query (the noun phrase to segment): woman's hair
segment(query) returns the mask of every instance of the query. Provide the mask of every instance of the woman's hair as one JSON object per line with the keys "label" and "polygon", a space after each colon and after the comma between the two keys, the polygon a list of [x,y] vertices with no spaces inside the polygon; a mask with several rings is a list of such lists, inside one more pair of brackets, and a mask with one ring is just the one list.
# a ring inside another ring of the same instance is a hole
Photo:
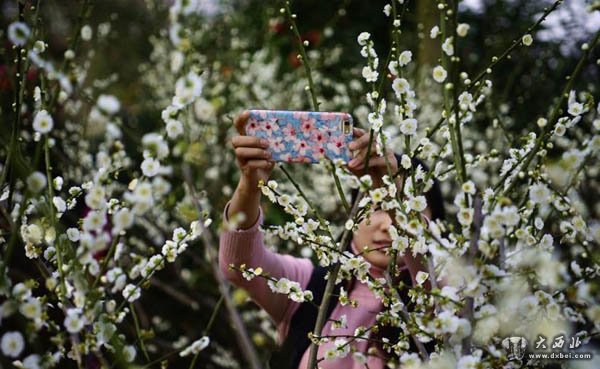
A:
{"label": "woman's hair", "polygon": [[[431,220],[443,220],[445,217],[445,209],[440,185],[437,179],[433,178],[433,185],[424,195],[426,198],[428,206],[431,212]],[[390,344],[394,344],[398,337],[401,329],[391,326],[383,326],[374,334],[373,339],[380,341],[384,338],[389,339]],[[394,277],[395,284],[402,281],[404,285],[412,286],[412,281],[410,276],[403,273],[398,277]],[[421,166],[424,172],[429,172],[429,167],[423,163],[420,159],[412,158],[412,166],[415,167]],[[399,292],[404,303],[408,305],[409,301],[407,291],[404,287]],[[377,346],[387,359],[394,357],[394,354],[385,352],[381,343],[376,343]],[[425,345],[427,352],[433,352],[435,345],[435,341],[431,341],[430,343]],[[355,278],[352,278],[347,285],[349,295],[355,284]],[[409,352],[416,352],[417,348],[409,337]],[[352,191],[352,205],[358,196],[358,188]],[[399,164],[401,160],[401,155],[394,154]],[[408,175],[409,171],[405,171],[402,175]]]}
{"label": "woman's hair", "polygon": [[[441,219],[442,221],[445,217],[445,209],[440,185],[437,179],[433,178],[433,186],[424,194],[426,198],[428,206],[431,212],[431,220]],[[419,159],[414,157],[411,159],[413,167],[421,166],[424,172],[429,172],[430,168]],[[351,203],[353,204],[358,195],[358,189],[354,189],[351,194]],[[398,163],[402,160],[400,154],[394,154]],[[404,175],[406,175],[410,172],[405,171]]]}

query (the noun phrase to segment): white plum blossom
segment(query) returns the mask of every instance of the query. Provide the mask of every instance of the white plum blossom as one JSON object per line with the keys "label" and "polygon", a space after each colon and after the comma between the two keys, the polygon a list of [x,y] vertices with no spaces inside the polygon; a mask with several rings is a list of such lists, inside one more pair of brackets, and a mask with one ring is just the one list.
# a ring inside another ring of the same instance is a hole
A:
{"label": "white plum blossom", "polygon": [[144,153],[144,157],[155,156],[159,160],[165,158],[169,153],[169,147],[163,136],[155,133],[150,133],[142,136],[142,143],[145,149]]}
{"label": "white plum blossom", "polygon": [[561,123],[557,123],[555,126],[554,133],[556,136],[562,137],[566,133],[566,129],[565,125]]}
{"label": "white plum blossom", "polygon": [[142,162],[141,167],[143,174],[148,177],[152,177],[158,174],[159,171],[161,166],[159,161],[153,158],[149,157],[150,158],[147,158]]}
{"label": "white plum blossom", "polygon": [[379,74],[376,70],[373,69],[369,66],[364,66],[362,70],[362,75],[366,82],[376,82]]}
{"label": "white plum blossom", "polygon": [[185,55],[181,52],[177,50],[175,50],[171,52],[170,57],[170,71],[174,73],[179,72],[185,61]]}
{"label": "white plum blossom", "polygon": [[518,310],[520,314],[526,317],[532,317],[536,315],[538,311],[539,307],[539,303],[536,297],[534,296],[525,296],[520,302],[518,308]]}
{"label": "white plum blossom", "polygon": [[548,204],[551,199],[551,193],[549,189],[545,184],[541,183],[536,183],[530,187],[529,193],[529,197],[532,202],[536,204]]}
{"label": "white plum blossom", "polygon": [[93,35],[93,31],[92,28],[88,25],[84,25],[81,29],[81,36],[82,40],[86,41],[90,41]]}
{"label": "white plum blossom", "polygon": [[162,250],[162,254],[168,262],[174,262],[177,256],[178,252],[178,247],[177,243],[170,240],[167,240],[165,244],[163,245]]}
{"label": "white plum blossom", "polygon": [[106,223],[106,213],[99,211],[90,211],[86,216],[83,221],[83,227],[82,227],[84,231],[98,231],[102,229]]}
{"label": "white plum blossom", "polygon": [[199,97],[202,92],[204,86],[204,82],[198,74],[193,71],[191,71],[186,75],[177,80],[175,90],[174,105],[182,107],[191,103],[197,98]]}
{"label": "white plum blossom", "polygon": [[117,329],[115,325],[111,323],[96,322],[94,325],[94,330],[98,332],[96,335],[97,345],[103,345],[109,341],[115,333]]}
{"label": "white plum blossom", "polygon": [[467,111],[465,110],[475,111],[475,106],[473,96],[469,92],[465,91],[464,91],[458,97],[460,109]]}
{"label": "white plum blossom", "polygon": [[302,291],[299,283],[285,278],[281,278],[275,282],[270,279],[267,283],[271,290],[276,293],[286,294],[292,300],[296,302],[303,302],[307,300],[312,300],[313,296],[311,291]]}
{"label": "white plum blossom", "polygon": [[[43,53],[47,48],[47,44],[40,40],[38,40],[34,42],[32,55],[36,53],[39,54]],[[41,100],[41,91],[37,86],[34,92],[34,98],[37,102]]]}
{"label": "white plum blossom", "polygon": [[568,113],[573,116],[577,117],[585,112],[583,104],[576,101],[575,92],[574,90],[571,90],[569,94],[568,101]]}
{"label": "white plum blossom", "polygon": [[52,182],[55,190],[59,191],[62,189],[63,183],[63,178],[59,176],[58,176],[54,178]]}
{"label": "white plum blossom", "polygon": [[398,58],[398,65],[402,67],[407,65],[411,62],[412,58],[412,52],[408,50],[406,50],[401,53],[400,54]]}
{"label": "white plum blossom", "polygon": [[17,362],[13,362],[13,366],[14,365],[18,367],[22,367],[24,369],[42,369],[43,367],[41,364],[42,359],[40,355],[36,354],[30,354],[25,358],[21,364],[17,364],[18,360]]}
{"label": "white plum blossom", "polygon": [[387,191],[383,188],[377,188],[375,189],[370,191],[369,194],[373,203],[377,204],[383,201],[384,199],[387,195]]}
{"label": "white plum blossom", "polygon": [[67,236],[72,242],[76,242],[79,241],[80,237],[80,233],[78,229],[76,228],[68,228],[66,232]]}
{"label": "white plum blossom", "polygon": [[180,108],[177,107],[173,105],[169,105],[164,109],[162,110],[161,115],[162,120],[166,123],[167,123],[171,120],[175,120],[180,112]]}
{"label": "white plum blossom", "polygon": [[88,191],[85,197],[85,202],[88,207],[92,209],[96,209],[98,210],[106,208],[106,199],[105,197],[106,193],[104,187],[97,185],[93,185]]}
{"label": "white plum blossom", "polygon": [[1,338],[0,345],[3,355],[7,357],[15,358],[19,356],[25,347],[25,343],[23,337],[20,332],[15,331],[6,332]]}
{"label": "white plum blossom", "polygon": [[153,191],[152,184],[144,181],[145,182],[138,183],[133,191],[125,193],[124,198],[134,204],[133,210],[136,215],[141,215],[150,209],[150,208],[154,203]]}
{"label": "white plum blossom", "polygon": [[286,278],[281,278],[270,288],[275,292],[285,294],[289,293],[293,285],[291,281]]}
{"label": "white plum blossom", "polygon": [[31,224],[27,225],[22,225],[21,231],[23,238],[27,243],[31,244],[36,245],[42,242],[43,237],[44,233],[42,228],[35,224]]}
{"label": "white plum blossom", "polygon": [[352,230],[355,224],[352,219],[348,219],[345,224],[344,228],[348,230]]}
{"label": "white plum blossom", "polygon": [[46,176],[42,173],[37,171],[29,175],[26,181],[28,188],[28,190],[34,193],[38,193],[43,190],[46,186],[47,182]]}
{"label": "white plum blossom", "polygon": [[160,198],[169,193],[172,187],[171,183],[160,176],[154,176],[151,185],[152,186],[152,190],[155,194],[157,198]]}
{"label": "white plum blossom", "polygon": [[472,209],[460,209],[458,214],[457,215],[458,220],[460,224],[464,226],[468,226],[472,223],[473,219],[474,210]]}
{"label": "white plum blossom", "polygon": [[194,112],[196,117],[200,120],[204,122],[210,122],[214,120],[216,116],[216,109],[212,102],[202,98],[198,98],[194,104]]}
{"label": "white plum blossom", "polygon": [[334,343],[332,347],[326,350],[324,357],[327,360],[331,360],[337,358],[341,358],[346,357],[350,350],[350,346],[346,340],[341,338],[337,338]]}
{"label": "white plum blossom", "polygon": [[393,75],[396,76],[399,74],[398,67],[398,61],[395,61],[393,60],[389,62],[388,67],[389,72]]}
{"label": "white plum blossom", "polygon": [[83,328],[85,324],[84,318],[81,314],[81,310],[77,308],[72,308],[67,310],[67,313],[64,321],[64,325],[69,333],[76,333],[80,332]]}
{"label": "white plum blossom", "polygon": [[174,23],[169,29],[169,38],[173,45],[180,48],[185,34],[185,31],[180,23]]}
{"label": "white plum blossom", "polygon": [[415,279],[417,283],[417,284],[421,285],[428,279],[429,275],[428,273],[422,271],[418,271],[416,276]]}
{"label": "white plum blossom", "polygon": [[454,54],[454,48],[453,41],[453,37],[448,37],[443,43],[442,45],[442,49],[446,55],[451,56],[455,55]]}
{"label": "white plum blossom", "polygon": [[409,156],[405,154],[403,154],[401,158],[401,163],[400,161],[401,166],[405,169],[410,169],[412,166],[412,162]]}
{"label": "white plum blossom", "polygon": [[456,369],[475,369],[479,368],[480,359],[472,355],[465,355],[467,356],[462,356],[458,361],[458,363],[456,367]]}
{"label": "white plum blossom", "polygon": [[408,136],[415,135],[418,127],[417,120],[413,118],[408,118],[403,120],[400,124],[400,130],[403,134]]}
{"label": "white plum blossom", "polygon": [[176,120],[169,120],[166,125],[166,129],[167,135],[169,138],[174,139],[178,138],[183,132],[184,131],[183,124],[180,122]]}
{"label": "white plum blossom", "polygon": [[379,114],[377,112],[373,112],[368,115],[368,121],[371,125],[371,127],[374,131],[375,132],[379,132],[381,128],[383,125],[383,117]]}
{"label": "white plum blossom", "polygon": [[120,102],[115,96],[111,95],[99,95],[97,102],[97,107],[103,112],[108,115],[113,115],[117,113],[120,109]]}
{"label": "white plum blossom", "polygon": [[133,224],[134,220],[134,216],[130,209],[126,208],[122,208],[113,214],[112,220],[113,224],[113,234],[116,234],[122,231],[130,228]]}
{"label": "white plum blossom", "polygon": [[66,210],[66,202],[61,197],[57,196],[55,196],[52,201],[55,207],[59,214],[61,214],[65,212]]}
{"label": "white plum blossom", "polygon": [[436,82],[441,83],[445,81],[447,76],[447,72],[446,71],[443,67],[438,65],[433,70],[433,78]]}
{"label": "white plum blossom", "polygon": [[408,207],[412,210],[417,212],[421,212],[424,211],[427,206],[427,202],[425,196],[420,195],[410,198],[408,201]]}
{"label": "white plum blossom", "polygon": [[122,294],[125,299],[129,302],[133,302],[137,300],[141,296],[141,292],[140,288],[132,284],[128,284],[123,290]]}
{"label": "white plum blossom", "polygon": [[386,16],[389,17],[391,13],[392,9],[392,6],[390,4],[386,4],[384,7],[383,11]]}
{"label": "white plum blossom", "polygon": [[23,303],[19,306],[19,310],[23,316],[33,320],[40,319],[42,312],[42,306],[39,298],[33,297],[28,299]]}
{"label": "white plum blossom", "polygon": [[197,354],[206,348],[210,343],[210,338],[207,336],[203,336],[203,337],[195,341],[189,346],[183,350],[178,354],[182,357],[184,357],[190,355],[195,355]]}
{"label": "white plum blossom", "polygon": [[22,22],[14,22],[9,25],[8,30],[8,37],[11,43],[18,46],[24,46],[27,42],[31,33],[31,31],[28,25]]}
{"label": "white plum blossom", "polygon": [[526,46],[530,46],[533,42],[533,38],[531,34],[527,34],[522,37],[522,43]]}
{"label": "white plum blossom", "polygon": [[364,32],[360,33],[357,39],[359,45],[364,46],[365,46],[367,42],[370,38],[370,34],[367,32]]}
{"label": "white plum blossom", "polygon": [[49,113],[45,110],[40,110],[36,115],[33,122],[33,127],[35,131],[44,134],[49,133],[52,129],[54,124],[53,119]]}
{"label": "white plum blossom", "polygon": [[404,94],[410,91],[410,85],[408,81],[404,78],[396,78],[392,83],[392,87],[397,97],[400,98],[402,94]]}
{"label": "white plum blossom", "polygon": [[439,26],[435,25],[430,31],[430,38],[433,39],[437,38],[437,37],[440,33],[440,31]]}
{"label": "white plum blossom", "polygon": [[470,25],[466,23],[459,23],[457,27],[457,35],[460,37],[466,37],[467,34],[470,28]]}
{"label": "white plum blossom", "polygon": [[468,194],[473,195],[475,194],[476,190],[475,184],[471,181],[466,181],[468,182],[463,183],[462,188],[463,191]]}
{"label": "white plum blossom", "polygon": [[447,310],[445,310],[440,312],[434,320],[430,324],[430,329],[434,332],[438,334],[444,333],[448,333],[452,334],[455,333],[458,328],[459,320],[453,313]]}
{"label": "white plum blossom", "polygon": [[124,347],[122,352],[124,360],[129,363],[133,362],[135,359],[137,352],[134,346],[130,345],[128,345]]}

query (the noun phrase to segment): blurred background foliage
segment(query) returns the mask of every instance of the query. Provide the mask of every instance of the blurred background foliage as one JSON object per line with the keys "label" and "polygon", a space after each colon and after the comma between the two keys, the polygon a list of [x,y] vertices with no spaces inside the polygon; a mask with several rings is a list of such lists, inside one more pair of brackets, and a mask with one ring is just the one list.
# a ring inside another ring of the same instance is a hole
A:
{"label": "blurred background foliage", "polygon": [[[533,46],[515,50],[510,59],[498,65],[492,75],[499,112],[511,110],[515,121],[507,122],[507,126],[518,130],[526,123],[545,113],[549,101],[559,94],[566,76],[574,67],[577,61],[576,45],[590,36],[593,30],[587,28],[600,26],[600,17],[576,13],[583,10],[569,3],[586,3],[578,0],[565,1],[559,14],[553,14],[551,26],[541,26],[543,39],[536,37]],[[168,0],[106,0],[93,2],[89,23],[93,28],[110,21],[112,31],[104,43],[89,45],[96,51],[88,80],[103,79],[113,75],[117,77],[111,87],[131,115],[141,119],[147,114],[155,119],[161,106],[144,106],[150,92],[142,82],[143,64],[147,63],[152,49],[150,39],[166,28]],[[252,52],[267,45],[272,54],[281,56],[280,74],[298,68],[296,40],[284,18],[279,15],[280,2],[256,0],[205,0],[207,5],[206,23],[198,26],[210,27],[211,33],[203,35],[203,50],[198,50],[210,60],[220,60],[226,73],[234,74],[227,62],[238,58],[241,51]],[[363,61],[356,45],[356,36],[363,31],[371,32],[380,56],[387,55],[389,44],[389,23],[382,13],[386,1],[339,0],[335,1],[299,0],[293,2],[293,9],[297,13],[302,37],[311,42],[311,49],[340,47],[343,56],[337,64],[321,71],[333,80],[342,81],[349,79],[349,71],[362,65]],[[462,3],[459,20],[470,25],[468,36],[461,40],[459,51],[464,71],[472,75],[478,73],[494,56],[498,56],[536,20],[546,6],[552,5],[552,0],[481,0]],[[439,39],[429,39],[429,29],[440,22],[434,1],[409,1],[402,28],[401,47],[412,50],[417,59],[416,68],[437,64],[440,56]],[[67,49],[71,31],[78,19],[79,1],[44,0],[42,11],[44,30],[51,52],[58,57]],[[597,66],[589,65],[577,84],[593,91],[597,90],[600,70]],[[3,30],[16,16],[16,1],[2,0],[1,5]],[[231,37],[241,33],[255,42],[231,49]],[[0,92],[5,93],[11,77],[4,64],[0,68]],[[581,24],[589,17],[594,19],[590,25]],[[3,96],[4,105],[12,100]]]}

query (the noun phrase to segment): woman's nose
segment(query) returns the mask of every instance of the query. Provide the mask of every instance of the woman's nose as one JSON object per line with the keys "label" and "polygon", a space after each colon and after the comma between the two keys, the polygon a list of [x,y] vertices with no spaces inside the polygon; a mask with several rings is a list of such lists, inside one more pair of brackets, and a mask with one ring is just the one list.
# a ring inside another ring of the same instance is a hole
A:
{"label": "woman's nose", "polygon": [[391,218],[387,213],[383,213],[385,214],[382,214],[382,218],[380,221],[379,226],[380,230],[386,233],[389,233],[389,229],[390,227],[393,223]]}

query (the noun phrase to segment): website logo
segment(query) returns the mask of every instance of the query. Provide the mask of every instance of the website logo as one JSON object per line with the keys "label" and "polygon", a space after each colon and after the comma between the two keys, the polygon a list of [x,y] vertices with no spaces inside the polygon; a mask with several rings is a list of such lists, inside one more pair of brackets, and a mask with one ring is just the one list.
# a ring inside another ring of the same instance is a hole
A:
{"label": "website logo", "polygon": [[503,340],[502,343],[503,348],[507,351],[507,357],[509,361],[514,360],[521,361],[525,354],[528,342],[524,337],[515,336],[517,337],[508,337]]}

